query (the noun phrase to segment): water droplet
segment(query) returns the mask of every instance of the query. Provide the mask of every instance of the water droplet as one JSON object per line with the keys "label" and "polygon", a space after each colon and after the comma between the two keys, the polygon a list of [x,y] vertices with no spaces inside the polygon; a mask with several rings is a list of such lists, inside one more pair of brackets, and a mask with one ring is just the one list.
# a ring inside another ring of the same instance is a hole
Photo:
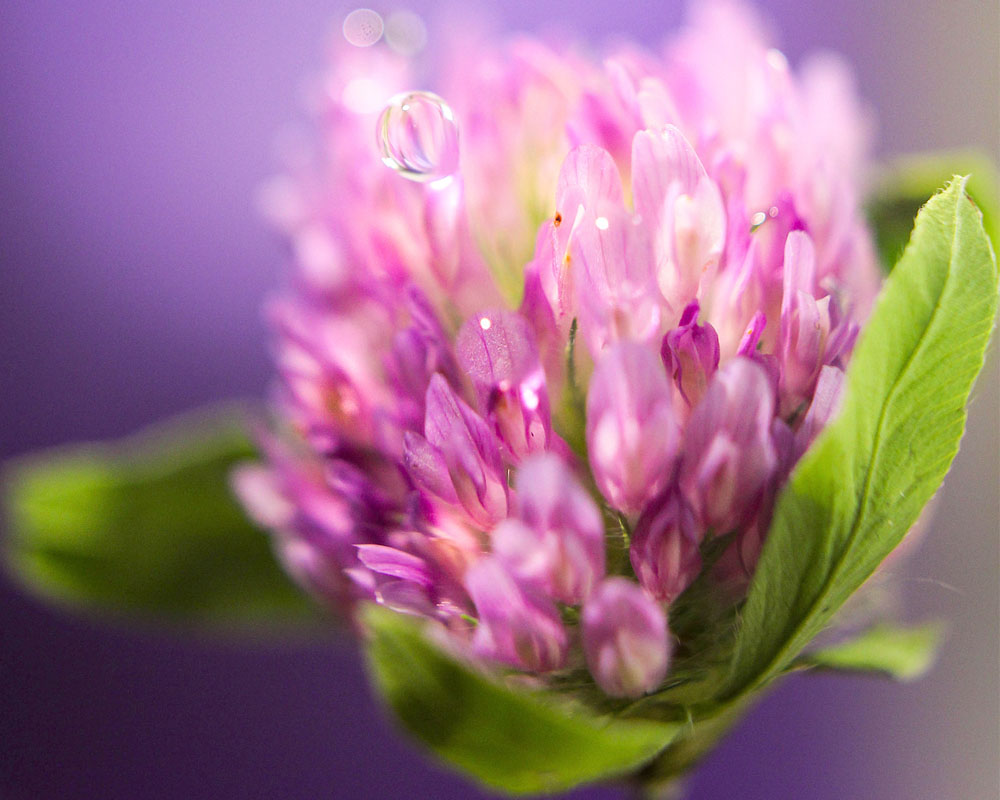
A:
{"label": "water droplet", "polygon": [[420,16],[410,11],[404,10],[392,12],[387,18],[385,24],[385,40],[391,49],[403,56],[413,56],[421,52],[426,44],[427,38],[426,26]]}
{"label": "water droplet", "polygon": [[596,227],[600,230],[608,230],[609,226],[609,220],[605,217],[601,216],[596,218],[595,223]]}
{"label": "water droplet", "polygon": [[788,62],[786,56],[779,50],[771,48],[766,52],[766,59],[769,66],[776,71],[781,72],[787,72],[788,68]]}
{"label": "water droplet", "polygon": [[479,320],[481,329],[485,331],[491,329],[492,323],[490,319],[486,317],[483,317]]}
{"label": "water droplet", "polygon": [[771,206],[768,211],[768,215],[773,218],[777,216],[779,212],[779,208],[775,206]]}
{"label": "water droplet", "polygon": [[342,28],[344,37],[350,44],[360,47],[367,47],[375,44],[382,36],[384,28],[383,21],[380,15],[371,9],[359,8],[349,13],[345,19]]}
{"label": "water droplet", "polygon": [[421,182],[438,181],[454,173],[458,166],[458,127],[452,110],[442,98],[430,92],[418,91],[398,95],[388,102],[377,123],[377,139],[383,163],[410,180]]}
{"label": "water droplet", "polygon": [[535,388],[527,384],[521,385],[521,399],[524,405],[528,410],[533,411],[538,409],[540,402],[540,398],[538,393]]}
{"label": "water droplet", "polygon": [[751,225],[751,232],[756,231],[768,218],[768,214],[762,211],[758,211],[753,214],[750,219]]}

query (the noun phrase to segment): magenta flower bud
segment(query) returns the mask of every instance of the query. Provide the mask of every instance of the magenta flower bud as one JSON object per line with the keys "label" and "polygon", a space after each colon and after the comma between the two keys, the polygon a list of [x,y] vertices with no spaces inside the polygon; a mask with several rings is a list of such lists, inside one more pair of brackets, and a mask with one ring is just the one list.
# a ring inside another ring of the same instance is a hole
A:
{"label": "magenta flower bud", "polygon": [[737,350],[737,355],[743,356],[752,360],[757,356],[757,352],[761,337],[767,325],[767,319],[765,313],[758,310],[754,314],[746,328],[740,341]]}
{"label": "magenta flower bud", "polygon": [[[543,288],[539,271],[541,264],[537,261],[531,261],[525,267],[524,293],[519,313],[532,327],[538,346],[539,354],[546,376],[547,387],[557,396],[565,375],[566,364],[565,341],[556,319],[555,312],[548,299]],[[541,236],[546,235],[544,227]]]}
{"label": "magenta flower bud", "polygon": [[698,404],[706,392],[708,383],[718,367],[720,356],[720,349],[718,336],[711,324],[697,325],[699,306],[697,302],[691,302],[682,314],[678,327],[668,332],[662,340],[661,355],[668,377],[672,379],[674,386],[675,407],[685,419],[691,408]]}
{"label": "magenta flower bud", "polygon": [[556,189],[556,207],[562,218],[562,223],[570,222],[566,232],[570,232],[580,206],[586,211],[595,212],[601,207],[607,205],[617,206],[624,204],[624,195],[621,178],[616,164],[606,149],[590,144],[585,144],[572,148],[561,166]]}
{"label": "magenta flower bud", "polygon": [[[277,353],[279,372],[285,409],[298,429],[308,437],[317,449],[332,450],[344,445],[349,446],[369,442],[373,431],[371,396],[377,392],[374,373],[350,352],[365,340],[341,320],[332,321],[304,304],[286,301],[271,304],[268,315],[283,334],[282,344]],[[344,342],[339,349],[333,345],[338,338]]]}
{"label": "magenta flower bud", "polygon": [[456,349],[460,365],[472,380],[488,419],[493,423],[500,440],[517,460],[529,454],[547,449],[552,435],[548,394],[543,371],[530,325],[524,318],[514,312],[494,310],[478,314],[464,324],[458,335]]}
{"label": "magenta flower bud", "polygon": [[433,573],[426,561],[419,557],[395,548],[382,545],[366,544],[357,546],[358,557],[362,564],[374,572],[418,585],[429,589],[434,583]]}
{"label": "magenta flower bud", "polygon": [[598,363],[590,382],[586,411],[588,453],[595,481],[611,505],[627,514],[636,513],[665,486],[672,476],[680,435],[671,402],[671,391],[661,363],[651,350],[633,342],[622,342],[607,350]]}
{"label": "magenta flower bud", "polygon": [[472,523],[485,529],[492,527],[507,514],[507,483],[497,440],[485,422],[462,401],[440,375],[436,374],[431,379],[426,400],[425,437],[407,432],[404,442],[404,462],[413,477],[423,488],[447,502],[459,504],[467,513]]}
{"label": "magenta flower bud", "polygon": [[255,521],[275,530],[274,545],[275,553],[291,575],[313,595],[324,602],[341,607],[347,606],[360,597],[370,596],[370,591],[356,586],[341,569],[342,565],[357,563],[353,552],[357,535],[355,529],[364,514],[363,510],[352,511],[349,498],[326,492],[324,486],[297,464],[287,460],[288,454],[274,442],[265,438],[263,444],[272,457],[272,467],[241,466],[232,476],[232,487]]}
{"label": "magenta flower bud", "polygon": [[531,671],[544,672],[559,668],[565,660],[568,638],[558,612],[553,603],[519,584],[496,558],[486,557],[477,562],[465,575],[465,585],[478,613],[478,622],[473,638],[473,647],[480,655]]}
{"label": "magenta flower bud", "polygon": [[563,162],[558,176],[556,198],[556,212],[553,220],[544,223],[537,238],[533,267],[537,272],[541,288],[551,307],[557,323],[564,333],[578,309],[576,284],[578,280],[571,250],[574,236],[588,212],[595,217],[599,208],[624,206],[624,196],[620,174],[614,161],[606,150],[593,145],[582,145],[571,150]]}
{"label": "magenta flower bud", "polygon": [[772,385],[774,394],[778,396],[780,375],[780,367],[777,358],[772,354],[760,352],[761,338],[767,324],[766,315],[761,311],[756,311],[742,336],[737,349],[737,354],[758,364],[764,368]]}
{"label": "magenta flower bud", "polygon": [[421,430],[425,414],[425,396],[431,376],[439,372],[453,385],[459,385],[459,372],[448,340],[436,315],[423,294],[411,285],[406,292],[406,305],[410,318],[410,325],[394,334],[390,354],[385,360],[385,369],[396,394],[398,423],[405,429]]}
{"label": "magenta flower bud", "polygon": [[788,236],[785,247],[779,355],[781,372],[781,412],[783,416],[793,413],[811,396],[820,368],[823,364],[826,341],[830,333],[830,296],[817,300],[814,295],[816,281],[815,253],[812,241],[803,231],[793,231]]}
{"label": "magenta flower bud", "polygon": [[296,514],[296,506],[282,489],[280,480],[274,470],[254,464],[240,465],[231,475],[230,482],[233,491],[252,520],[263,527],[277,529],[286,529],[292,524]]}
{"label": "magenta flower bud", "polygon": [[693,506],[703,527],[713,529],[718,536],[745,522],[756,511],[766,482],[777,467],[777,456],[771,437],[771,427],[775,406],[772,386],[763,367],[743,357],[736,357],[716,373],[703,400],[694,410],[687,426],[683,457],[679,474],[680,487]]}
{"label": "magenta flower bud", "polygon": [[811,403],[798,429],[794,434],[793,457],[795,461],[805,452],[819,433],[839,411],[844,385],[844,372],[836,367],[824,366],[820,371]]}
{"label": "magenta flower bud", "polygon": [[655,689],[665,677],[670,657],[670,649],[666,617],[661,606],[645,593],[641,587],[623,577],[611,577],[601,583],[584,606],[581,619],[583,645],[588,667],[597,684],[607,694],[614,697],[638,697]]}
{"label": "magenta flower bud", "polygon": [[517,516],[498,525],[491,535],[493,552],[518,580],[563,603],[574,605],[584,601],[605,571],[604,527],[600,512],[588,493],[582,488],[560,458],[553,454],[535,455],[524,462],[517,472]]}
{"label": "magenta flower bud", "polygon": [[596,357],[613,342],[626,339],[649,343],[661,330],[661,310],[653,270],[652,254],[647,231],[638,218],[627,212],[623,206],[605,203],[587,212],[581,219],[574,233],[570,254],[575,263],[581,330],[592,354]]}
{"label": "magenta flower bud", "polygon": [[636,212],[654,234],[656,273],[663,298],[675,314],[698,296],[702,282],[713,278],[725,243],[726,218],[725,209],[718,186],[710,178],[692,146],[676,126],[668,125],[659,131],[644,130],[636,133],[632,145],[633,192]]}
{"label": "magenta flower bud", "polygon": [[[433,550],[428,547],[428,559],[399,548],[413,546],[406,534],[399,532],[389,538],[400,547],[371,544],[364,544],[356,546],[358,559],[363,567],[352,570],[352,578],[362,587],[369,587],[374,601],[399,611],[438,618],[445,621],[470,611],[464,590],[435,563]],[[414,544],[421,544],[418,538]]]}
{"label": "magenta flower bud", "polygon": [[631,538],[630,559],[633,569],[642,587],[656,599],[670,603],[690,585],[700,572],[702,563],[698,543],[698,534],[693,513],[684,499],[674,487],[669,487],[646,507],[636,525]]}
{"label": "magenta flower bud", "polygon": [[373,595],[376,602],[405,613],[434,615],[434,605],[432,595],[435,585],[435,577],[430,565],[423,559],[393,547],[370,545],[357,545],[358,560],[373,574],[371,579]]}

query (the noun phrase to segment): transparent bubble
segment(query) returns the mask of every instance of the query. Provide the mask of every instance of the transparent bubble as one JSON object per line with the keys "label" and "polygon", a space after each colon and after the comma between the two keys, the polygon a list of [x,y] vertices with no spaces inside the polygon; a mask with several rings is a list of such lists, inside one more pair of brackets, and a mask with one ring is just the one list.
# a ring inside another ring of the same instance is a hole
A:
{"label": "transparent bubble", "polygon": [[410,180],[421,182],[437,181],[452,175],[458,167],[458,128],[452,110],[442,98],[430,92],[418,91],[398,95],[390,100],[379,118],[376,131],[382,162]]}
{"label": "transparent bubble", "polygon": [[367,47],[375,44],[382,36],[384,28],[382,17],[376,12],[370,9],[360,8],[349,13],[343,22],[343,35],[350,44],[360,47]]}
{"label": "transparent bubble", "polygon": [[766,61],[771,68],[778,72],[788,72],[788,62],[786,57],[782,51],[772,48],[767,51],[766,56]]}
{"label": "transparent bubble", "polygon": [[426,26],[420,16],[410,11],[401,10],[392,13],[387,18],[385,24],[385,39],[390,48],[404,56],[413,56],[421,52],[426,44],[427,38]]}

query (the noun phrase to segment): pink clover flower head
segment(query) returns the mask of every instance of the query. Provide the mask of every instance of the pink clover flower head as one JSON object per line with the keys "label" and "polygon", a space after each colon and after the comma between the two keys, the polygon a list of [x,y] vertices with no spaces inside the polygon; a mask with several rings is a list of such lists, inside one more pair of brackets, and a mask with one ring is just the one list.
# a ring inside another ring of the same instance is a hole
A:
{"label": "pink clover flower head", "polygon": [[754,18],[741,7],[710,2],[654,56],[628,47],[595,62],[572,48],[530,41],[460,43],[432,94],[419,92],[409,60],[378,46],[337,50],[328,76],[310,98],[323,135],[317,147],[285,148],[285,174],[265,186],[261,204],[291,245],[289,288],[268,305],[277,371],[274,430],[261,434],[263,462],[240,469],[233,483],[252,517],[272,531],[276,551],[294,577],[321,601],[353,618],[358,603],[373,602],[430,620],[471,657],[541,677],[585,663],[598,687],[614,697],[636,697],[661,685],[670,662],[669,613],[695,581],[724,584],[729,594],[744,590],[767,534],[774,502],[791,469],[838,409],[846,364],[879,284],[872,244],[858,208],[858,186],[865,164],[868,123],[843,67],[830,60],[809,62],[797,73],[765,42]]}

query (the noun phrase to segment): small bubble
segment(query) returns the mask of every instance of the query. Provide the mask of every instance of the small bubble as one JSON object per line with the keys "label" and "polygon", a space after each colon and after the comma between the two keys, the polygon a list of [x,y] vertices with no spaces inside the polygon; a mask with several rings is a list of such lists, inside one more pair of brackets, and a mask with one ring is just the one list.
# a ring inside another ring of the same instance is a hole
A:
{"label": "small bubble", "polygon": [[375,44],[382,36],[384,28],[383,21],[380,15],[371,9],[359,8],[349,13],[343,23],[343,35],[350,44],[360,47],[367,47]]}
{"label": "small bubble", "polygon": [[408,10],[400,10],[390,14],[387,18],[385,24],[385,40],[391,49],[403,56],[415,56],[424,49],[427,39],[426,27],[420,16]]}
{"label": "small bubble", "polygon": [[536,410],[540,403],[540,398],[538,392],[532,387],[528,385],[521,386],[521,398],[523,403],[526,408],[532,411]]}
{"label": "small bubble", "polygon": [[779,50],[771,48],[767,51],[766,56],[767,62],[771,68],[777,71],[784,72],[788,70],[788,62],[786,56]]}
{"label": "small bubble", "polygon": [[776,217],[778,215],[779,211],[778,207],[774,206],[771,206],[768,211],[768,215],[772,218]]}
{"label": "small bubble", "polygon": [[378,145],[383,163],[409,179],[418,182],[438,181],[453,174],[459,165],[458,127],[452,110],[442,98],[430,92],[417,91],[398,95],[390,100],[379,118],[376,129]]}

